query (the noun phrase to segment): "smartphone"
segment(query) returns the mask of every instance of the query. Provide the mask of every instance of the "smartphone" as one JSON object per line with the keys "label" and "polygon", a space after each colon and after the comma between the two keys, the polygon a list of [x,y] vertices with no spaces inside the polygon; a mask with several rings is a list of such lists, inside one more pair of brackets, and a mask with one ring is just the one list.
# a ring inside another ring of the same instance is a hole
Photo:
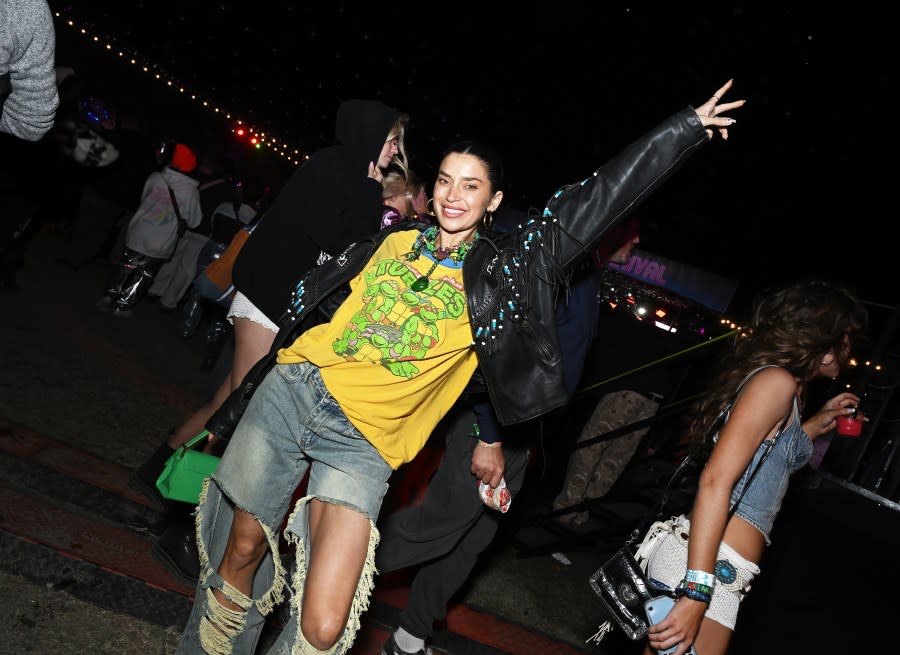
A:
{"label": "smartphone", "polygon": [[[675,599],[668,596],[659,596],[646,601],[644,605],[645,612],[651,625],[658,623],[665,618],[674,605]],[[667,649],[658,651],[659,655],[670,655],[675,652],[677,645]],[[692,645],[685,655],[698,655],[696,650]]]}

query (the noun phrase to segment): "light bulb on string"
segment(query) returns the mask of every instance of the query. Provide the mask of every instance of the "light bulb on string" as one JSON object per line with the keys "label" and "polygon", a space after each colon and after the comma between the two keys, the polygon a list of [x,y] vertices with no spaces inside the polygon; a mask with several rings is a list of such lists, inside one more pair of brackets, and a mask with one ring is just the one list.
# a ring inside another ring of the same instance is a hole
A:
{"label": "light bulb on string", "polygon": [[[78,27],[72,18],[64,18],[61,12],[56,11],[52,14],[65,25],[78,31],[103,47],[110,52],[117,53],[120,58],[128,57],[128,61],[133,65],[140,65],[144,73],[152,73],[156,79],[162,80],[163,76],[156,70],[161,70],[158,66],[146,61],[138,61],[142,59],[134,49],[113,47],[116,43],[116,39],[105,36],[101,38],[98,34],[89,34],[88,29],[84,27]],[[211,106],[209,101],[198,97],[196,93],[191,93],[191,100],[202,102],[204,107],[212,108],[215,113],[226,113],[226,118],[231,119],[231,113],[224,110],[215,105]],[[279,152],[278,141],[273,137],[269,137],[269,146],[284,157],[288,148],[286,144],[280,146],[285,152]],[[254,137],[251,141],[255,148],[260,149],[265,139],[265,133],[260,133],[259,138]],[[176,84],[174,80],[168,79],[166,85],[173,88],[177,88],[179,93],[185,93],[189,91],[184,87]],[[305,159],[309,159],[309,154],[301,155],[299,149],[294,148],[294,153]],[[295,165],[299,165],[299,160],[290,160]],[[130,56],[126,55],[126,50],[130,50]],[[242,133],[247,135],[247,130]],[[252,129],[248,132],[253,133]]]}

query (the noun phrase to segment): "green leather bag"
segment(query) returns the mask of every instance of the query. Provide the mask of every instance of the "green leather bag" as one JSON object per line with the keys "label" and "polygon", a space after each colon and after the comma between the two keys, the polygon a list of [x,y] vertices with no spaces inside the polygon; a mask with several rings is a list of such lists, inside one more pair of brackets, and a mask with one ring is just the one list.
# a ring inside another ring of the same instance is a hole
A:
{"label": "green leather bag", "polygon": [[167,499],[194,504],[198,504],[203,483],[216,469],[220,461],[219,457],[202,452],[192,447],[208,437],[209,432],[204,430],[176,450],[166,462],[163,470],[156,482],[156,486],[162,495]]}

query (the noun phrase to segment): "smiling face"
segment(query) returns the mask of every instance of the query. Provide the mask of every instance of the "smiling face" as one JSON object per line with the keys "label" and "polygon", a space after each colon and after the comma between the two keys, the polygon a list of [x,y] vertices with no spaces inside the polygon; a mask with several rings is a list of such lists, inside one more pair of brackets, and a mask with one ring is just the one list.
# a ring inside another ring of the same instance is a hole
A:
{"label": "smiling face", "polygon": [[470,154],[450,153],[442,160],[435,183],[433,195],[433,206],[437,217],[440,233],[440,246],[445,247],[452,247],[461,242],[471,240],[486,211],[495,211],[501,202],[503,195],[501,191],[494,191],[485,164],[477,157]]}

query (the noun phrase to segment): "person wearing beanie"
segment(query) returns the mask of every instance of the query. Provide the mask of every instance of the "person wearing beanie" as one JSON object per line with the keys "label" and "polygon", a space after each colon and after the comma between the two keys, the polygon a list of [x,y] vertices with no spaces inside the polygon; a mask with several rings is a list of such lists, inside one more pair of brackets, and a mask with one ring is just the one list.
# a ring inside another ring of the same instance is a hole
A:
{"label": "person wearing beanie", "polygon": [[175,170],[187,174],[193,173],[197,166],[197,157],[188,147],[180,143],[175,144],[169,167]]}
{"label": "person wearing beanie", "polygon": [[163,147],[163,169],[150,174],[145,182],[140,204],[128,225],[124,251],[116,268],[112,274],[105,294],[98,304],[101,309],[111,309],[116,316],[129,317],[137,303],[145,297],[159,269],[173,254],[183,229],[198,227],[202,218],[198,186],[200,182],[190,175],[197,167],[197,157],[186,144],[177,143]]}

